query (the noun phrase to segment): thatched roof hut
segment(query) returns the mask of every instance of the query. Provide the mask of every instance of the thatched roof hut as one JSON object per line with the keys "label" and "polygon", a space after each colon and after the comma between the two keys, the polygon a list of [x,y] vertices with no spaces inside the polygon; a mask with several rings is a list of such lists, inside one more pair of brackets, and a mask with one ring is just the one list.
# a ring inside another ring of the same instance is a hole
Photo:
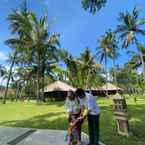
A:
{"label": "thatched roof hut", "polygon": [[61,81],[56,81],[50,84],[45,87],[44,88],[44,92],[48,92],[59,91],[71,91],[69,90],[73,91],[77,90],[72,86],[65,83]]}
{"label": "thatched roof hut", "polygon": [[91,89],[94,95],[105,96],[106,96],[106,93],[108,93],[108,95],[116,94],[118,91],[120,93],[124,91],[123,89],[114,85],[110,83],[108,83],[102,86],[103,87],[93,88]]}
{"label": "thatched roof hut", "polygon": [[64,100],[67,95],[67,93],[71,91],[75,91],[77,89],[72,86],[67,84],[67,83],[60,81],[56,81],[44,87],[44,89],[45,97],[50,99],[53,100]]}
{"label": "thatched roof hut", "polygon": [[97,89],[102,90],[107,91],[105,90],[112,91],[123,91],[123,89],[114,85],[110,83],[108,83],[104,85],[101,87]]}

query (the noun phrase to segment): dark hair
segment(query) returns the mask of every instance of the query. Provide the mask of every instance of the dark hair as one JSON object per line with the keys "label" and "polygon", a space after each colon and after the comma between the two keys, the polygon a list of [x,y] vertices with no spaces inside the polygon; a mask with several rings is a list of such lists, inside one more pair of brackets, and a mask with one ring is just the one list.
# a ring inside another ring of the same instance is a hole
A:
{"label": "dark hair", "polygon": [[83,89],[82,88],[78,88],[75,93],[77,94],[75,95],[78,95],[80,97],[84,97],[85,95],[85,93]]}

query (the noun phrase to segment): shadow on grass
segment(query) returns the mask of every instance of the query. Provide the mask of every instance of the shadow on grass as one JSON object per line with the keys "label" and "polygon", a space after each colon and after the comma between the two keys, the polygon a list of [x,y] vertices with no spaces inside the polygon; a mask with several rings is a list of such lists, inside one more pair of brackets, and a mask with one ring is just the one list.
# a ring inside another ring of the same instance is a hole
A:
{"label": "shadow on grass", "polygon": [[58,107],[63,107],[65,103],[64,101],[53,101],[55,102],[50,102],[42,103],[44,102],[37,104],[36,102],[36,105],[41,106],[47,105],[45,106],[50,105],[48,106],[52,105],[56,105]]}
{"label": "shadow on grass", "polygon": [[60,113],[49,113],[42,115],[37,116],[24,120],[17,120],[2,122],[0,124],[2,126],[19,127],[30,128],[45,129],[66,129],[67,127],[67,119],[64,117],[57,117],[59,114],[59,116],[65,113],[61,112],[58,112]]}

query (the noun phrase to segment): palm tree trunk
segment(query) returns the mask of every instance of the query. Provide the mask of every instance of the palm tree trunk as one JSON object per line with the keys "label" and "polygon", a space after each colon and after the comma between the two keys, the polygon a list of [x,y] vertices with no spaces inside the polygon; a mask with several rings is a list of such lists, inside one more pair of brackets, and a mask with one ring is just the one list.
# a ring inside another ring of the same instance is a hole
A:
{"label": "palm tree trunk", "polygon": [[44,89],[45,81],[45,76],[43,71],[43,73],[42,76],[43,74],[42,79],[42,88],[41,91],[42,99],[45,103],[44,93]]}
{"label": "palm tree trunk", "polygon": [[105,53],[105,68],[106,80],[106,95],[108,98],[108,81],[107,68],[107,55]]}
{"label": "palm tree trunk", "polygon": [[17,82],[17,86],[16,93],[16,101],[18,101],[20,88],[19,85],[20,87],[19,82]]}
{"label": "palm tree trunk", "polygon": [[40,90],[39,92],[40,88],[40,82],[39,75],[40,77],[39,72],[39,70],[37,70],[37,102],[39,102],[40,98]]}
{"label": "palm tree trunk", "polygon": [[12,70],[14,65],[17,53],[17,51],[15,50],[12,62],[12,64],[11,64],[8,76],[7,85],[6,83],[6,88],[3,100],[3,105],[4,103],[5,105],[7,96],[9,84],[11,77]]}
{"label": "palm tree trunk", "polygon": [[116,73],[115,66],[115,58],[113,58],[113,77],[114,83],[116,87],[116,91],[117,89],[116,93],[118,93],[118,91],[117,86],[118,86]]}
{"label": "palm tree trunk", "polygon": [[38,61],[37,74],[37,102],[41,101],[40,100],[40,55],[38,53]]}
{"label": "palm tree trunk", "polygon": [[45,101],[44,91],[45,79],[45,67],[46,69],[45,62],[45,54],[42,58],[42,66],[41,70],[42,82],[41,93],[42,101],[46,102]]}

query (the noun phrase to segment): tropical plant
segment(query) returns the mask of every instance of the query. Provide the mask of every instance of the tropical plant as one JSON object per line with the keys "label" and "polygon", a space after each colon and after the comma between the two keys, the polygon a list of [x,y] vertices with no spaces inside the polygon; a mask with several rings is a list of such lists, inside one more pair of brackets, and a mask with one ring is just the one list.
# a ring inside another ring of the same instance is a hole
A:
{"label": "tropical plant", "polygon": [[69,81],[73,86],[77,87],[81,87],[85,89],[89,89],[98,85],[98,79],[102,80],[101,74],[100,76],[101,65],[97,64],[95,60],[95,56],[92,56],[90,49],[86,48],[83,53],[81,53],[80,57],[76,58],[75,58],[71,55],[67,53],[64,56],[64,61],[67,67],[67,76]]}
{"label": "tropical plant", "polygon": [[89,13],[95,14],[97,10],[98,11],[103,7],[104,7],[107,1],[108,0],[82,0],[81,3],[82,3],[82,7],[86,10],[89,10],[91,12]]}
{"label": "tropical plant", "polygon": [[[58,57],[57,48],[59,45],[58,37],[59,39],[59,34],[53,33],[55,34],[50,34],[48,31],[48,27],[47,16],[41,17],[43,18],[38,19],[34,13],[28,10],[25,2],[25,5],[23,9],[19,10],[15,10],[8,16],[8,20],[10,21],[11,30],[16,36],[17,34],[17,38],[13,38],[6,41],[7,44],[14,50],[15,54],[12,62],[11,69],[16,61],[17,58],[17,65],[18,63],[29,66],[36,66],[37,70],[37,99],[39,102],[40,98],[40,90],[41,86],[42,88],[44,87],[39,84],[45,84],[40,82],[40,81],[44,82],[44,75],[45,73],[50,74],[51,68],[52,68],[52,64],[57,62],[58,61]],[[18,56],[20,56],[20,61],[18,60]],[[5,94],[5,99],[7,95],[7,91]],[[9,81],[8,80],[7,86],[9,85]]]}
{"label": "tropical plant", "polygon": [[59,45],[59,40],[58,42],[59,36],[59,34],[54,34],[50,35],[48,31],[47,17],[45,16],[39,20],[37,19],[36,15],[31,13],[30,21],[32,26],[32,33],[31,31],[32,41],[33,47],[32,47],[34,50],[34,64],[36,64],[38,69],[37,70],[37,100],[41,99],[40,98],[40,89],[41,87],[44,88],[44,86],[40,86],[40,80],[41,78],[43,82],[44,80],[44,74],[46,71],[49,72],[52,64],[57,62],[58,61],[57,57],[58,58],[57,48]]}
{"label": "tropical plant", "polygon": [[81,66],[82,73],[81,76],[82,74],[82,79],[84,80],[83,82],[85,86],[85,89],[89,89],[93,87],[96,87],[97,85],[96,80],[99,74],[101,69],[101,65],[96,63],[96,54],[93,56],[89,48],[86,48],[83,53],[82,52],[79,59],[78,59]]}
{"label": "tropical plant", "polygon": [[126,90],[130,90],[137,89],[138,87],[138,76],[139,76],[136,71],[132,69],[130,65],[126,64],[122,67],[117,67],[116,72],[116,78],[118,85]]}
{"label": "tropical plant", "polygon": [[144,80],[145,78],[145,65],[143,59],[143,55],[141,50],[142,48],[139,42],[138,37],[139,35],[143,35],[144,37],[145,33],[145,29],[143,29],[143,27],[145,23],[145,18],[139,18],[139,12],[140,12],[137,8],[136,6],[130,14],[128,11],[125,13],[120,13],[119,18],[120,23],[117,27],[117,28],[116,32],[120,34],[119,36],[122,41],[123,39],[123,42],[122,47],[124,48],[128,48],[130,44],[136,44],[137,50],[138,48],[138,53],[140,57],[140,59],[142,63],[143,70],[144,76]]}
{"label": "tropical plant", "polygon": [[[26,26],[28,25],[28,21],[27,20],[30,13],[26,10],[26,5],[24,5],[24,7],[20,10],[14,10],[10,15],[9,13],[8,20],[10,22],[10,26],[12,34],[14,34],[17,36],[14,38],[9,39],[5,42],[11,49],[12,47],[11,59],[12,57],[11,65],[9,71],[8,79],[7,80],[6,89],[3,102],[5,105],[6,101],[7,95],[9,84],[11,77],[12,70],[15,63],[15,59],[16,59],[19,52],[23,50],[23,49],[21,48],[25,46],[25,42],[27,42],[25,37],[26,35],[30,37],[28,33],[29,32],[31,31]],[[26,32],[27,29],[27,34]],[[24,4],[26,4],[25,2]]]}
{"label": "tropical plant", "polygon": [[[97,56],[100,60],[101,63],[104,62],[104,67],[106,79],[106,85],[108,81],[108,75],[107,64],[108,58],[113,59],[114,66],[115,68],[115,61],[118,56],[117,47],[118,49],[116,38],[115,33],[110,30],[109,31],[105,33],[106,34],[102,36],[101,39],[98,40],[99,44],[99,47],[97,47]],[[108,95],[108,90],[107,93],[106,95]],[[107,91],[108,88],[106,88]],[[105,86],[107,87],[107,85]]]}

